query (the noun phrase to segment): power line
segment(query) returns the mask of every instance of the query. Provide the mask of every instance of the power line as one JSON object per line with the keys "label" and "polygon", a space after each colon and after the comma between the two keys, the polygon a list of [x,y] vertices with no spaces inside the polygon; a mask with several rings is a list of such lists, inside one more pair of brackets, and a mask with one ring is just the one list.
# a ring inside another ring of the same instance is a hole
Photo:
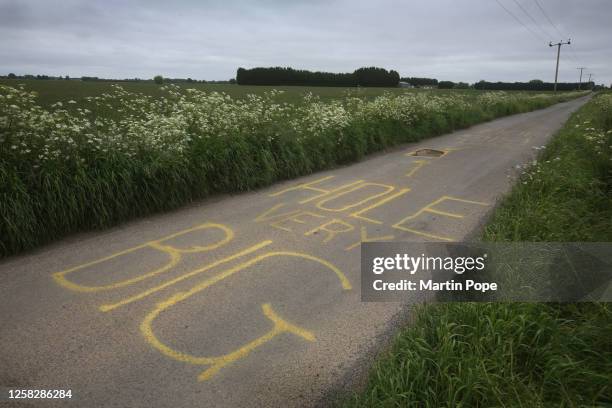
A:
{"label": "power line", "polygon": [[516,5],[522,10],[523,14],[525,14],[544,35],[550,38],[552,38],[552,37],[547,31],[543,29],[540,25],[534,18],[522,5],[518,0],[513,0]]}
{"label": "power line", "polygon": [[[540,34],[532,29],[527,25],[506,7],[504,5],[500,0],[496,0],[497,4],[508,14],[516,21],[531,33],[535,37],[545,42],[545,40]],[[568,45],[571,43],[569,39],[567,42],[559,41],[561,42],[553,44],[551,40],[549,43],[549,47],[557,46],[557,59],[556,64],[555,77],[554,90],[557,91],[558,74],[559,66],[560,50],[562,45]],[[533,17],[517,0],[513,0],[516,4],[531,20],[545,35],[549,35],[548,32],[543,29]],[[552,25],[552,21],[546,14],[546,17]],[[544,12],[543,8],[538,3],[538,7]],[[570,56],[571,60],[576,63],[575,59]],[[554,24],[553,25],[557,31],[559,31]]]}
{"label": "power line", "polygon": [[503,9],[504,9],[506,13],[513,17],[515,20],[529,31],[536,37],[544,42],[545,42],[545,39],[538,33],[534,31],[521,20],[501,3],[500,0],[496,0],[497,4]]}
{"label": "power line", "polygon": [[540,3],[539,0],[534,0],[534,1],[540,10],[541,12],[548,21],[550,24],[557,32],[562,38],[565,37],[560,31],[557,27],[553,22],[544,9]]}
{"label": "power line", "polygon": [[[561,38],[567,37],[565,36],[554,23],[548,14],[543,7],[539,0],[534,0],[535,3],[539,9],[541,13],[547,20]],[[568,49],[570,58],[574,63],[578,63],[577,61],[577,57],[572,48]]]}

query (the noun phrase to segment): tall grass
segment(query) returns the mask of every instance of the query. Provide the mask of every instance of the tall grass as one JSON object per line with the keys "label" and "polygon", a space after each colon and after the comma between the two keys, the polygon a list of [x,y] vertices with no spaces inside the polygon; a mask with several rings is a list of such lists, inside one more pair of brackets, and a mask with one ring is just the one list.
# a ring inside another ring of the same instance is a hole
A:
{"label": "tall grass", "polygon": [[[612,310],[608,304],[507,304],[464,303],[428,305],[417,310],[416,322],[399,333],[390,350],[374,364],[365,390],[343,400],[338,404],[347,407],[581,407],[610,406],[612,398]],[[496,211],[485,231],[483,239],[493,241],[612,241],[612,93],[596,97],[572,117],[540,157],[539,163],[525,171],[520,181]]]}
{"label": "tall grass", "polygon": [[116,86],[112,92],[86,98],[81,104],[71,100],[44,108],[37,103],[36,94],[25,89],[0,86],[0,256],[12,254],[78,230],[106,227],[134,217],[172,208],[216,192],[245,191],[284,179],[358,160],[366,154],[399,144],[438,134],[503,115],[545,107],[581,94],[485,93],[450,93],[439,96],[428,93],[385,94],[371,99],[348,96],[328,103],[308,94],[297,104],[278,102],[279,91],[236,99],[225,94],[171,86],[163,88],[164,96],[156,97],[130,92]]}
{"label": "tall grass", "polygon": [[597,402],[610,401],[610,314],[609,308],[603,305],[574,305],[562,307],[548,305],[524,304],[507,305],[466,303],[461,305],[443,304],[419,309],[415,324],[399,333],[389,353],[377,363],[371,373],[367,389],[357,396],[343,402],[342,406],[379,407],[557,407],[596,406]]}
{"label": "tall grass", "polygon": [[564,128],[542,153],[536,165],[524,171],[521,181],[497,210],[491,222],[486,228],[486,238],[490,240],[505,241],[612,241],[612,92],[599,95],[570,118]]}

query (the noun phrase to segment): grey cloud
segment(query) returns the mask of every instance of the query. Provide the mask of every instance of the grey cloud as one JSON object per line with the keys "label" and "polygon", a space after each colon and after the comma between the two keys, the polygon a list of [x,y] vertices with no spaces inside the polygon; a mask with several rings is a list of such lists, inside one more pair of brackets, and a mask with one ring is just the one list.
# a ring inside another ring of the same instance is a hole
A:
{"label": "grey cloud", "polygon": [[562,49],[560,80],[577,81],[576,66],[587,66],[598,82],[612,83],[611,11],[612,5],[608,0],[573,1],[567,0],[539,0],[562,34],[558,34],[541,13],[534,0],[518,0],[539,24],[535,25],[511,0],[499,0],[538,35],[531,34],[492,0],[432,0],[425,2],[394,0],[369,1],[347,0],[292,1],[288,0],[160,1],[0,0],[0,73],[45,73],[53,75],[120,77],[150,77],[159,73],[167,76],[209,79],[226,79],[232,77],[239,66],[249,67],[278,65],[329,71],[351,71],[359,66],[374,65],[395,69],[405,76],[430,76],[458,81],[552,79],[554,74],[555,50],[548,47],[546,42],[572,36],[573,45]]}

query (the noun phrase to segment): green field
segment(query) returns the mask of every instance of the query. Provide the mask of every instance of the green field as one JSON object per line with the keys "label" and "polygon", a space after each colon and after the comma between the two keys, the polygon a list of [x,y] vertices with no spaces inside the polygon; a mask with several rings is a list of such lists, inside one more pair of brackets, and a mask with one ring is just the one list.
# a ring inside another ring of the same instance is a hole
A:
{"label": "green field", "polygon": [[[46,80],[0,79],[0,85],[16,86],[23,83],[27,89],[37,92],[39,96],[39,101],[42,105],[47,106],[55,102],[73,100],[80,102],[87,96],[97,96],[111,91],[113,83],[119,85],[128,91],[153,96],[160,96],[164,93],[160,90],[161,86],[152,82],[127,82],[66,80]],[[282,86],[255,86],[228,84],[178,83],[177,85],[185,89],[192,88],[208,92],[222,92],[236,98],[241,98],[248,94],[260,94],[273,89],[279,90],[285,93],[279,97],[280,101],[289,103],[301,100],[304,94],[309,93],[318,96],[323,100],[330,100],[344,97],[348,94],[360,97],[370,98],[381,95],[386,92],[398,94],[417,92],[417,90],[401,88],[369,88]],[[419,90],[419,92],[430,92],[438,94],[453,92],[446,90]]]}
{"label": "green field", "polygon": [[[318,96],[321,100],[326,101],[352,96],[370,99],[388,93],[395,95],[415,93],[425,93],[433,95],[463,94],[472,95],[477,95],[486,91],[469,90],[409,89],[405,88],[324,87],[290,86],[255,86],[228,84],[178,83],[177,85],[184,89],[192,88],[207,92],[222,92],[234,98],[243,98],[248,94],[261,94],[274,89],[284,92],[277,98],[281,102],[294,103],[303,100],[303,96],[308,93]],[[0,79],[0,85],[17,86],[24,83],[26,89],[34,91],[38,94],[38,100],[41,105],[48,106],[58,101],[64,102],[71,100],[81,103],[86,96],[98,96],[111,91],[114,84],[119,85],[130,92],[159,97],[163,95],[161,86],[150,81],[134,82],[128,82],[65,80]],[[518,93],[545,94],[549,92],[524,91]]]}

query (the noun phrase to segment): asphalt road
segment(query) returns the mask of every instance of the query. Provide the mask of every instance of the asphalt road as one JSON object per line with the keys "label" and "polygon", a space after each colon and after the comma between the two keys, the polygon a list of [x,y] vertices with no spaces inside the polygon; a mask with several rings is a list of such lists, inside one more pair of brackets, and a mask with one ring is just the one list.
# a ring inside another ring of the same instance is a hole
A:
{"label": "asphalt road", "polygon": [[[366,240],[462,240],[477,230],[500,197],[509,190],[520,164],[528,163],[575,109],[587,100],[583,98],[538,111],[508,117],[370,157],[360,163],[277,184],[255,192],[213,198],[170,213],[142,219],[106,231],[77,235],[23,256],[6,259],[0,265],[0,387],[71,389],[72,401],[49,400],[33,406],[112,407],[281,407],[323,405],[342,388],[354,384],[368,367],[370,353],[381,348],[396,325],[407,317],[404,306],[397,303],[360,303],[359,241]],[[444,152],[441,157],[415,156],[410,154],[421,149],[436,149]]]}

